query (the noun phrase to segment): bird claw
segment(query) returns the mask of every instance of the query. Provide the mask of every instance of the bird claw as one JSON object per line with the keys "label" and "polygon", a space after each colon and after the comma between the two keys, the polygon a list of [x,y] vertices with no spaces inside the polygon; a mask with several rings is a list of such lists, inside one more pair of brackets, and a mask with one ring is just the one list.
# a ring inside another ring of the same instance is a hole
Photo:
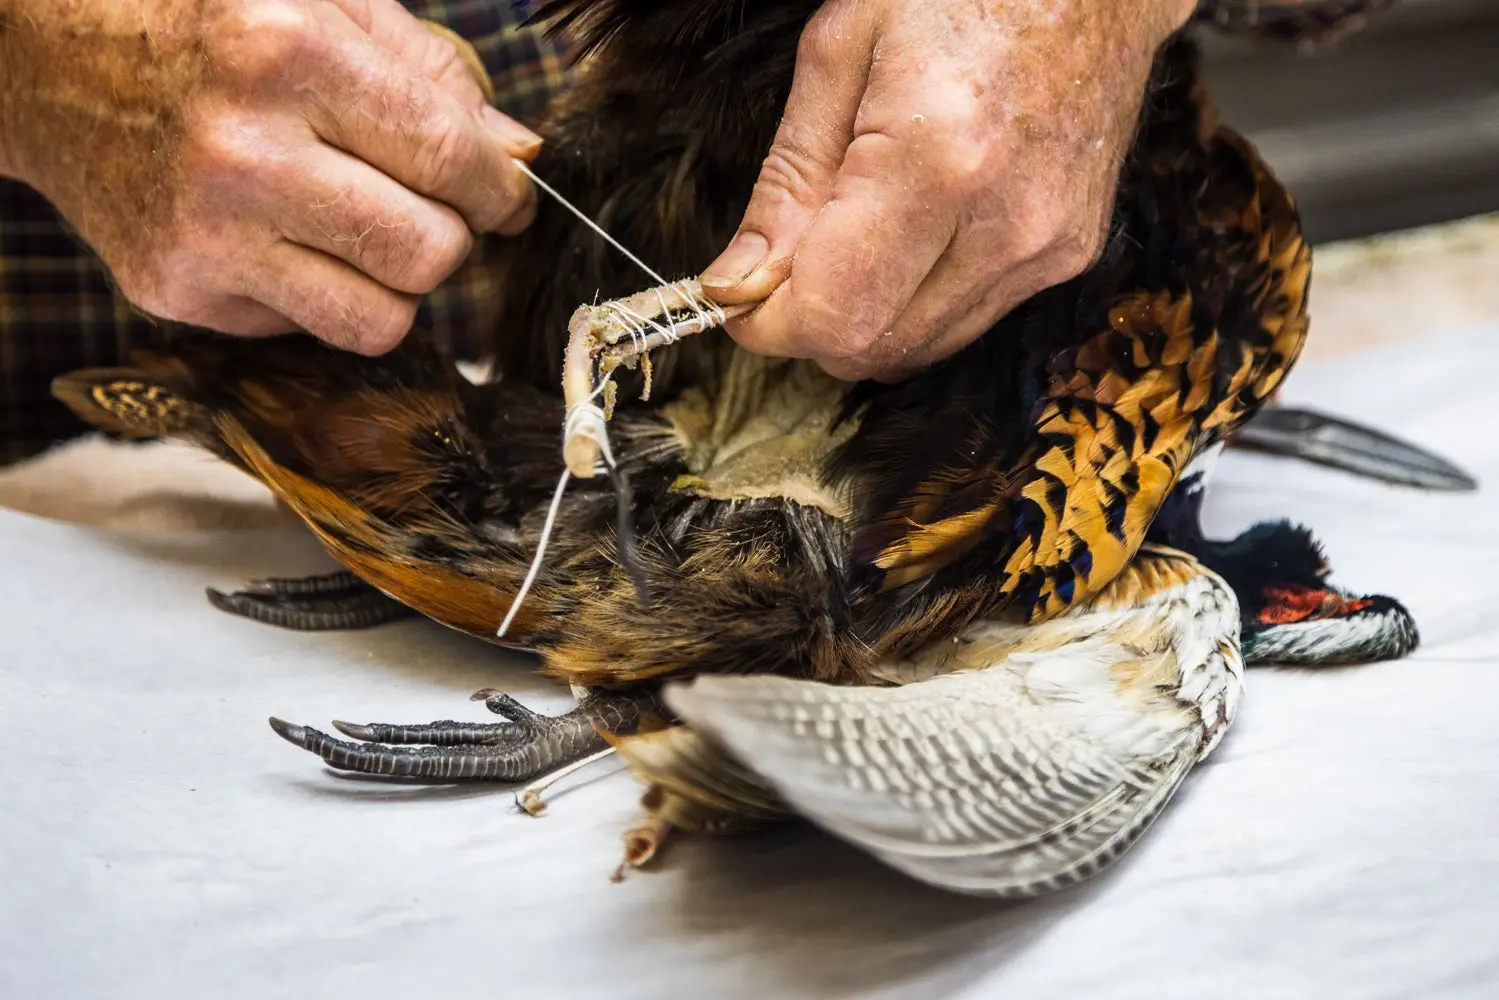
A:
{"label": "bird claw", "polygon": [[612,750],[598,728],[613,732],[632,730],[644,712],[658,708],[653,692],[590,695],[573,711],[553,718],[533,712],[505,693],[486,689],[471,696],[507,721],[487,724],[446,720],[417,725],[334,722],[332,726],[355,742],[337,739],[318,730],[272,718],[269,724],[281,738],[314,754],[336,769],[379,775],[424,778],[455,782],[486,781],[513,783],[547,777],[545,782],[521,792],[518,804],[533,816],[546,808],[539,795],[553,780]]}
{"label": "bird claw", "polygon": [[252,581],[242,590],[226,594],[210,587],[206,593],[210,603],[221,611],[273,626],[300,631],[320,631],[370,628],[417,614],[347,571],[329,574],[298,579],[269,579]]}

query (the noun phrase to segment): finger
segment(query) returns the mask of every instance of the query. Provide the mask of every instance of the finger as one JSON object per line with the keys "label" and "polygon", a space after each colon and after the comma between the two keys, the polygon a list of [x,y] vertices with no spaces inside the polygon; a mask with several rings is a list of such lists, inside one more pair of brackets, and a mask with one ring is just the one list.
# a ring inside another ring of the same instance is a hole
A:
{"label": "finger", "polygon": [[329,147],[312,147],[295,167],[301,182],[295,201],[287,199],[275,209],[280,231],[288,240],[344,261],[394,291],[425,295],[463,264],[473,245],[472,233],[455,210],[411,192],[364,162]]}
{"label": "finger", "polygon": [[410,189],[456,208],[474,230],[513,231],[534,203],[533,186],[511,158],[535,156],[541,140],[487,104],[475,114],[442,89],[375,44],[339,11],[329,8],[325,43],[330,48],[321,64],[331,68],[314,84],[305,88],[308,122],[323,140],[367,162]]}
{"label": "finger", "polygon": [[882,351],[876,348],[854,357],[817,359],[829,373],[844,380],[875,379],[886,381],[898,380],[950,357],[984,334],[1015,307],[1051,286],[1053,269],[1045,256],[1010,263],[1017,257],[1013,248],[996,239],[971,230],[960,235],[928,274],[899,317],[893,322],[890,336],[883,341],[894,349]]}
{"label": "finger", "polygon": [[420,20],[396,0],[331,0],[344,14],[384,49],[446,90],[467,107],[476,110],[487,102],[488,95],[484,88],[489,82],[487,72],[470,45],[445,26]]}
{"label": "finger", "polygon": [[[951,357],[988,332],[1009,313],[1032,296],[1034,283],[1023,268],[993,287],[981,288],[977,297],[966,297],[953,303],[952,309],[922,328],[930,331],[928,339],[916,341],[916,346],[897,355],[867,355],[863,357],[820,359],[821,366],[834,377],[848,381],[871,379],[884,382],[900,381]],[[904,317],[897,324],[898,329],[904,321]]]}
{"label": "finger", "polygon": [[[1083,273],[1096,262],[1106,242],[1110,216],[1107,210],[1083,209],[1082,218],[1094,220],[1091,225],[1073,225],[1070,214],[1057,218],[1012,218],[1004,238],[990,230],[970,229],[962,234],[915,295],[906,313],[895,323],[895,338],[919,345],[909,352],[906,364],[897,366],[906,373],[941,361],[965,347],[1024,302]],[[870,377],[887,377],[893,372],[877,362]],[[975,289],[977,294],[961,297],[951,293],[951,289]]]}
{"label": "finger", "polygon": [[294,332],[298,327],[293,321],[258,302],[244,296],[230,296],[216,301],[189,315],[160,318],[169,319],[225,334],[244,337],[265,337]]}
{"label": "finger", "polygon": [[775,356],[803,356],[825,360],[883,356],[893,365],[911,345],[894,337],[894,325],[952,241],[957,224],[953,213],[941,210],[942,199],[930,195],[930,180],[922,177],[904,145],[881,132],[857,137],[849,149],[832,198],[818,215],[798,252],[792,274],[756,309],[729,327],[730,334],[746,349]]}
{"label": "finger", "polygon": [[395,292],[338,259],[287,241],[279,241],[260,257],[254,271],[242,277],[243,294],[295,323],[299,328],[333,346],[371,356],[387,353],[405,337],[414,321],[418,298]]}
{"label": "finger", "polygon": [[789,275],[793,255],[833,191],[836,177],[850,142],[871,63],[874,43],[873,5],[853,0],[831,0],[810,20],[801,38],[792,85],[783,117],[734,240],[700,278],[705,291],[724,306],[764,300]]}

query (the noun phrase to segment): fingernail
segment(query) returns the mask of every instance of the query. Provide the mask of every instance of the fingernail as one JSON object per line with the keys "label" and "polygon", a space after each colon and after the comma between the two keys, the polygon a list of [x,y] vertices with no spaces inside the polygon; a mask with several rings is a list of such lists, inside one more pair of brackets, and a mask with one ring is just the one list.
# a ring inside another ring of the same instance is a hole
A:
{"label": "fingernail", "polygon": [[512,149],[517,156],[528,158],[536,153],[542,147],[544,139],[519,122],[505,115],[493,106],[485,105],[481,112],[483,119]]}
{"label": "fingernail", "polygon": [[758,269],[768,255],[770,247],[767,238],[757,232],[748,231],[740,233],[718,259],[704,271],[700,278],[701,284],[705,287],[718,290],[725,290],[739,285]]}

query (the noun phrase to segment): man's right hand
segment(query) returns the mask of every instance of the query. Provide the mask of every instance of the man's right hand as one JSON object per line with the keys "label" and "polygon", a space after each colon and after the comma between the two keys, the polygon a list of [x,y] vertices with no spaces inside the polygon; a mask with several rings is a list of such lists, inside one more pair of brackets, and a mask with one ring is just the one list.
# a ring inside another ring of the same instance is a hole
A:
{"label": "man's right hand", "polygon": [[100,254],[125,297],[151,315],[243,335],[263,335],[301,328],[337,346],[369,354],[384,353],[409,332],[419,299],[464,262],[476,232],[518,233],[535,217],[536,191],[511,159],[530,159],[541,139],[489,106],[452,42],[430,31],[394,0],[89,0],[0,0],[0,169],[42,192]]}

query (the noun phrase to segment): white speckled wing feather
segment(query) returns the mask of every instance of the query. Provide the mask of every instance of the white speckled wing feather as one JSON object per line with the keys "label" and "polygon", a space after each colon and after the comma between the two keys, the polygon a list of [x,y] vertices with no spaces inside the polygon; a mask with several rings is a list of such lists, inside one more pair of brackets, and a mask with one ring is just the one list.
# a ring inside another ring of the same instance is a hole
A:
{"label": "white speckled wing feather", "polygon": [[1122,607],[1104,600],[1058,624],[1048,644],[1042,627],[980,626],[952,648],[932,653],[946,671],[893,688],[836,686],[776,677],[704,677],[668,691],[668,701],[683,720],[763,778],[792,809],[913,877],[954,891],[1018,898],[1063,888],[1098,872],[1138,838],[1227,725],[1238,691],[1237,605],[1225,584],[1194,563],[1168,587]]}

